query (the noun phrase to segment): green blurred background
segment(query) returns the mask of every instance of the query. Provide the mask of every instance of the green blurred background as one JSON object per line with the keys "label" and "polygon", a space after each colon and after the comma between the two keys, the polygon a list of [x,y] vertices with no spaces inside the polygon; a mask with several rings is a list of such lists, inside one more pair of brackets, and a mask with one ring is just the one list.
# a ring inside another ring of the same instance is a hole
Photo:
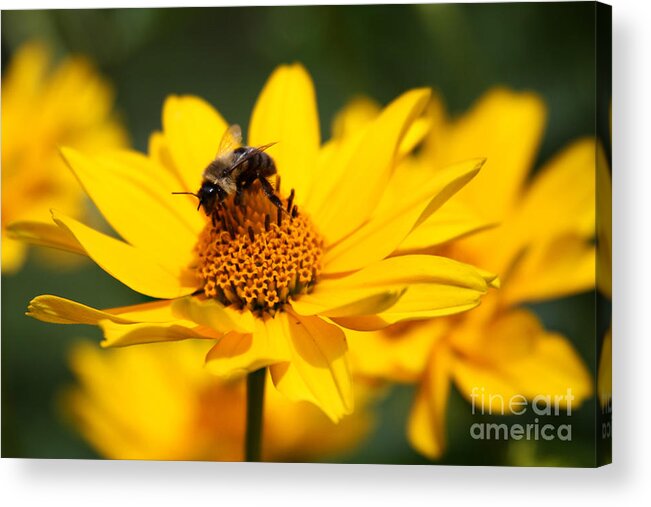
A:
{"label": "green blurred background", "polygon": [[[452,113],[461,113],[492,85],[539,92],[549,107],[548,123],[537,166],[575,137],[595,134],[595,30],[594,3],[581,3],[437,5],[170,9],[7,11],[2,12],[2,69],[8,64],[18,45],[35,37],[52,44],[60,56],[77,52],[90,56],[115,87],[118,108],[137,150],[145,150],[149,132],[160,128],[161,105],[167,94],[197,94],[214,103],[230,122],[246,125],[255,99],[266,77],[279,63],[301,61],[315,80],[324,137],[328,136],[333,114],[355,95],[366,94],[384,104],[408,88],[430,85],[438,90]],[[101,308],[141,302],[140,297],[89,263],[71,272],[49,271],[36,259],[40,254],[33,249],[28,263],[18,275],[2,277],[2,455],[6,457],[90,458],[97,456],[61,417],[56,404],[57,392],[73,379],[66,366],[66,351],[72,341],[81,337],[100,341],[98,329],[48,325],[23,316],[29,300],[38,294],[54,293]],[[594,461],[594,415],[588,404],[573,416],[573,442],[481,442],[469,440],[466,432],[449,431],[449,449],[442,463],[467,464],[560,465],[588,465]],[[414,390],[396,386],[379,407],[380,425],[358,450],[342,458],[342,462],[421,463],[428,462],[411,451],[405,438],[405,424]],[[593,374],[596,370],[594,294],[587,294],[533,307],[549,328],[563,333],[571,339]],[[472,422],[468,406],[458,393],[452,392],[447,428],[468,428]],[[600,337],[607,322],[596,323]]]}

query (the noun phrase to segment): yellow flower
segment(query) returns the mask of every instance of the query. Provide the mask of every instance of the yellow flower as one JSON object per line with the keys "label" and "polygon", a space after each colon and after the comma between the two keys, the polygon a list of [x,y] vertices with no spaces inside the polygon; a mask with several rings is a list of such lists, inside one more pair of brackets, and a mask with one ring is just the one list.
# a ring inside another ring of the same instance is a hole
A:
{"label": "yellow flower", "polygon": [[387,190],[409,182],[395,181],[394,167],[412,136],[408,131],[427,105],[431,91],[424,89],[411,90],[390,103],[376,119],[354,134],[321,145],[313,82],[301,65],[279,67],[268,80],[256,104],[249,127],[248,145],[257,146],[278,142],[266,152],[274,158],[282,184],[278,191],[288,212],[280,213],[256,184],[244,192],[243,206],[236,206],[232,198],[210,220],[203,216],[194,197],[171,195],[175,191],[196,192],[201,183],[202,171],[215,156],[216,146],[229,124],[209,105],[196,97],[169,97],[163,107],[163,131],[152,135],[148,156],[129,151],[94,157],[66,148],[62,154],[95,204],[124,241],[104,235],[54,210],[54,223],[31,232],[39,239],[89,256],[102,268],[130,288],[158,300],[144,305],[100,311],[56,296],[39,296],[30,303],[29,315],[48,322],[100,325],[104,333],[103,346],[122,346],[140,343],[189,339],[217,340],[205,358],[208,369],[225,379],[269,366],[273,385],[291,400],[314,402],[335,422],[354,409],[344,327],[349,319],[383,322],[453,314],[476,307],[495,277],[466,264],[435,255],[393,255],[402,239],[434,212],[477,173],[484,160],[476,159],[455,164],[397,198],[386,199]]}
{"label": "yellow flower", "polygon": [[[601,294],[610,301],[612,297],[612,186],[609,165],[603,147],[600,143],[597,149],[596,169],[597,187],[597,228],[597,286]],[[612,400],[612,328],[609,329],[603,337],[601,353],[599,361],[597,379],[597,394],[602,410],[605,411]]]}
{"label": "yellow flower", "polygon": [[99,76],[89,62],[79,57],[67,58],[50,72],[51,60],[47,48],[39,43],[30,43],[22,47],[12,58],[2,81],[2,272],[13,272],[22,266],[25,255],[25,244],[7,236],[5,227],[13,221],[41,221],[49,219],[49,209],[54,206],[70,215],[77,216],[82,212],[83,194],[73,176],[64,166],[58,151],[59,145],[67,145],[88,151],[125,146],[126,135],[111,111],[112,93],[107,83]]}
{"label": "yellow flower", "polygon": [[[133,347],[103,351],[85,342],[78,343],[71,351],[70,362],[78,383],[64,392],[61,402],[65,412],[86,440],[104,457],[114,459],[239,461],[243,459],[244,441],[245,386],[242,380],[222,381],[200,367],[208,348],[206,342],[186,341],[178,343],[162,343],[146,347]],[[265,407],[263,460],[268,461],[311,461],[328,459],[352,448],[367,435],[372,426],[371,412],[365,407],[375,396],[369,388],[358,392],[358,410],[336,425],[311,403],[291,403],[267,383]]]}
{"label": "yellow flower", "polygon": [[[487,156],[486,166],[479,175],[433,217],[422,223],[401,243],[400,250],[410,254],[439,252],[500,274],[501,289],[486,297],[480,308],[462,315],[428,322],[401,324],[378,333],[360,333],[349,337],[353,368],[360,374],[419,384],[407,431],[412,446],[430,458],[440,457],[445,447],[445,415],[451,384],[455,383],[460,392],[469,402],[474,388],[482,389],[486,401],[493,395],[493,410],[501,410],[500,402],[518,394],[531,399],[537,395],[565,395],[567,387],[572,390],[574,408],[593,393],[590,374],[566,337],[546,330],[532,312],[522,307],[524,303],[551,299],[591,289],[595,283],[594,219],[595,165],[595,142],[591,139],[579,139],[546,164],[531,179],[527,180],[542,135],[546,108],[536,95],[497,89],[486,94],[469,112],[455,121],[447,120],[440,104],[429,111],[434,124],[420,158],[405,170],[435,174],[446,164],[463,156]],[[446,221],[451,231],[458,222],[476,223],[475,233],[433,251],[426,239],[440,227],[436,221]]]}
{"label": "yellow flower", "polygon": [[599,361],[597,379],[597,391],[598,397],[602,411],[606,411],[612,400],[612,330],[610,327],[603,337],[601,353]]}

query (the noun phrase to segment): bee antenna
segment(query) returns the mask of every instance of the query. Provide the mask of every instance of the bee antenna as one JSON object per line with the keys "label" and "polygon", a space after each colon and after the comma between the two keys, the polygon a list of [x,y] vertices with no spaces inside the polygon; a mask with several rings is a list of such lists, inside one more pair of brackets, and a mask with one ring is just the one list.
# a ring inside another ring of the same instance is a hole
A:
{"label": "bee antenna", "polygon": [[192,195],[198,198],[199,198],[198,194],[190,192],[185,192],[185,191],[183,192],[170,192],[174,195]]}

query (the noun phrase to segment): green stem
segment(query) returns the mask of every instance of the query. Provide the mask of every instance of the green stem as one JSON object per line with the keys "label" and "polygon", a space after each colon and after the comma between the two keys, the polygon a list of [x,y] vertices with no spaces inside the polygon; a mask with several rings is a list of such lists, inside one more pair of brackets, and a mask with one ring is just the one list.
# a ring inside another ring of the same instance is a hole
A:
{"label": "green stem", "polygon": [[264,402],[264,393],[266,374],[266,368],[262,368],[247,375],[247,398],[246,421],[245,452],[245,461],[261,461],[262,426]]}

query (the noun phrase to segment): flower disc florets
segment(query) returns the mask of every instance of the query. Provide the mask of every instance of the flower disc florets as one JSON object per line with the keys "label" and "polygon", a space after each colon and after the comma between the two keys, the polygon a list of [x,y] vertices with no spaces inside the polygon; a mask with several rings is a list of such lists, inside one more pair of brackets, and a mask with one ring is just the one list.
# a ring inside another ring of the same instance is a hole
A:
{"label": "flower disc florets", "polygon": [[285,207],[283,213],[269,201],[257,183],[244,192],[241,204],[236,206],[233,197],[229,198],[216,210],[200,235],[196,249],[198,256],[198,274],[203,282],[203,291],[207,297],[219,299],[223,304],[245,307],[258,314],[266,312],[274,315],[287,301],[289,297],[309,292],[316,282],[320,271],[323,242],[307,217],[300,214],[293,202],[293,190],[288,199],[282,200]]}

